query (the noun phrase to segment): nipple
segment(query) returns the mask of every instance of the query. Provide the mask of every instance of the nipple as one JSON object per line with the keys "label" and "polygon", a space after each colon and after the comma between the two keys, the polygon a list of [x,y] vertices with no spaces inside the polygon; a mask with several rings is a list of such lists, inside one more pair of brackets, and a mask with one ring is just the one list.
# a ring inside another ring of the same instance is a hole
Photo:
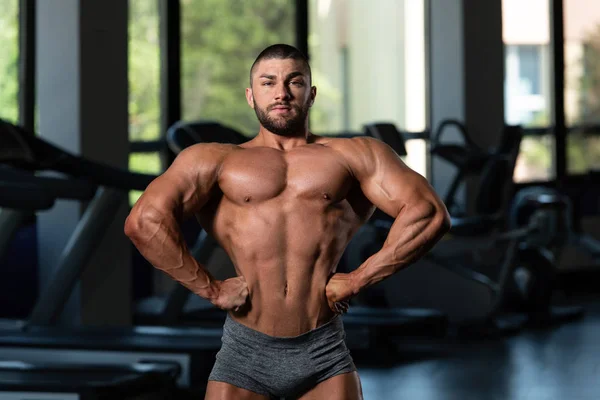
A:
{"label": "nipple", "polygon": [[330,197],[327,193],[323,193],[323,197],[325,200],[329,200],[330,198]]}

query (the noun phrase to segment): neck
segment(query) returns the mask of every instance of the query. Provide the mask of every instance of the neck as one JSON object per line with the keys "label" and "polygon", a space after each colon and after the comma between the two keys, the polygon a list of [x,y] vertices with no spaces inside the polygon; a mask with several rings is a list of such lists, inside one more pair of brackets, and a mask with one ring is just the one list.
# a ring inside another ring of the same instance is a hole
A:
{"label": "neck", "polygon": [[283,136],[275,134],[267,130],[261,125],[258,133],[255,139],[261,146],[275,148],[281,150],[289,150],[295,147],[305,145],[312,142],[314,138],[312,134],[309,131],[307,127],[295,134],[287,136]]}

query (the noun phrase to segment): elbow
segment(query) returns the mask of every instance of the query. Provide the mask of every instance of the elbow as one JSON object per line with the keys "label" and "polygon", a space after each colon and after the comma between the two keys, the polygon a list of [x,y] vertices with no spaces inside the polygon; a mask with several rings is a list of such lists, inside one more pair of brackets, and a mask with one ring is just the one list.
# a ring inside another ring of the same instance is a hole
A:
{"label": "elbow", "polygon": [[452,225],[450,216],[446,206],[442,204],[436,207],[436,211],[432,221],[435,227],[437,233],[436,237],[441,237],[450,231]]}
{"label": "elbow", "polygon": [[422,203],[422,206],[418,208],[418,214],[423,221],[425,222],[426,230],[434,240],[438,240],[446,234],[451,229],[451,219],[446,207],[441,201],[430,200]]}
{"label": "elbow", "polygon": [[134,208],[127,217],[125,221],[124,228],[124,234],[131,240],[135,242],[136,238],[140,236],[142,229],[143,225],[142,220],[143,220],[135,208]]}
{"label": "elbow", "polygon": [[434,242],[442,238],[451,228],[451,218],[444,204],[440,202],[432,201],[428,200],[413,208],[413,215],[415,226],[419,226],[418,231],[422,231],[427,236]]}
{"label": "elbow", "polygon": [[140,218],[136,214],[134,210],[132,210],[128,216],[125,221],[124,228],[124,233],[128,238],[132,239],[136,236],[140,229],[140,224],[138,218]]}
{"label": "elbow", "polygon": [[136,205],[129,214],[124,225],[124,234],[136,245],[142,241],[146,237],[148,237],[150,232],[153,231],[157,221],[160,217],[157,215],[158,211],[149,207],[141,208]]}

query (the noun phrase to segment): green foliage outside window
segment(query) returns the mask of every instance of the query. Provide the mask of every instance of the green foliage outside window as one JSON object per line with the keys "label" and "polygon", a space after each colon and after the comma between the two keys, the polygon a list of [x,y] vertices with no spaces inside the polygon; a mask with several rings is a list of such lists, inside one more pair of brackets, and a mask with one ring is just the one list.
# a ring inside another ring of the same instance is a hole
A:
{"label": "green foliage outside window", "polygon": [[240,131],[249,137],[257,132],[258,126],[254,112],[246,103],[244,92],[249,85],[249,70],[258,53],[270,44],[279,43],[295,44],[295,2],[287,0],[242,1],[236,0],[181,0],[182,89],[182,104],[183,120],[211,120],[220,122]]}
{"label": "green foliage outside window", "polygon": [[8,120],[12,122],[17,122],[18,118],[18,91],[19,83],[18,79],[19,57],[19,25],[18,18],[19,4],[18,0],[0,0],[0,103],[0,118]]}
{"label": "green foliage outside window", "polygon": [[128,60],[129,90],[129,137],[130,141],[151,140],[156,140],[161,137],[160,126],[160,54],[158,0],[129,0],[129,56]]}

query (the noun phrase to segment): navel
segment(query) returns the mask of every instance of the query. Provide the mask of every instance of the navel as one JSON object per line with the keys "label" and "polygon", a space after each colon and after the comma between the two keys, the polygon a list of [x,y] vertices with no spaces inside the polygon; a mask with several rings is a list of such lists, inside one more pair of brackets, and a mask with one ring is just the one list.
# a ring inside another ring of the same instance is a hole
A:
{"label": "navel", "polygon": [[284,288],[284,295],[287,296],[288,292],[288,286],[287,281]]}
{"label": "navel", "polygon": [[244,202],[248,203],[249,201],[250,203],[251,198],[250,196],[246,196],[245,198],[244,196]]}
{"label": "navel", "polygon": [[330,198],[329,194],[325,193],[323,193],[323,198],[326,200],[330,200]]}

